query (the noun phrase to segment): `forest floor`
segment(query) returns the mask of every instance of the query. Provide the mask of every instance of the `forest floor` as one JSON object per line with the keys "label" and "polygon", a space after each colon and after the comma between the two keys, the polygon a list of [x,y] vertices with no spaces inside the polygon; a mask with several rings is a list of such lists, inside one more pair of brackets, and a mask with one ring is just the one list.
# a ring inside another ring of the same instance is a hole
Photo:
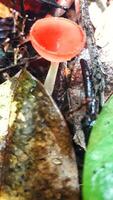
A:
{"label": "forest floor", "polygon": [[[89,36],[86,35],[88,42],[84,49],[79,56],[66,63],[61,63],[59,69],[57,77],[53,94],[53,98],[58,106],[64,117],[67,123],[74,142],[75,151],[77,155],[77,162],[79,171],[80,183],[81,184],[82,173],[83,167],[84,155],[86,148],[86,144],[89,137],[90,131],[97,116],[100,111],[99,108],[96,108],[91,105],[91,110],[95,109],[95,113],[90,113],[88,98],[90,97],[92,102],[96,97],[99,101],[98,95],[92,96],[93,92],[91,91],[96,88],[95,83],[94,77],[89,77],[93,79],[90,79],[88,83],[84,81],[83,72],[81,69],[81,60],[85,61],[87,62],[92,73],[94,69],[92,65],[92,60],[90,52],[92,51],[91,42],[93,41],[89,41],[88,38],[91,37],[95,40],[96,52],[96,56],[98,53],[98,58],[102,64],[99,69],[103,75],[105,82],[104,89],[104,96],[101,103],[100,108],[112,93],[113,83],[113,37],[112,39],[113,31],[113,27],[111,23],[111,19],[113,19],[113,3],[111,2],[109,6],[106,5],[106,1],[97,1],[95,2],[91,1],[88,6],[89,12],[90,21],[87,23],[92,23],[93,33],[89,32]],[[38,79],[39,79],[43,84],[50,64],[51,63],[39,57],[39,54],[35,60],[36,53],[33,49],[30,43],[26,37],[25,41],[20,45],[24,50],[23,52],[21,51],[22,56],[21,63],[23,58],[27,57],[28,53],[30,56],[28,70]],[[85,11],[82,9],[85,5],[85,0],[81,2],[81,9],[78,15],[75,12],[74,3],[63,16],[73,21],[76,21],[83,25],[85,30],[85,22],[83,19],[85,15]],[[4,60],[0,56],[0,68],[3,69],[4,67],[3,73],[1,70],[0,77],[0,82],[2,83],[8,78],[15,75],[20,69],[18,65],[16,65],[16,68],[9,68],[5,72],[5,66],[3,67]],[[6,23],[5,17],[8,17],[8,11],[6,8],[6,16],[1,20],[4,14],[2,11],[3,7],[1,5],[0,10],[0,15],[1,19],[0,26],[3,30],[4,35],[8,29],[6,28],[11,21]],[[89,90],[90,94],[88,97],[87,88],[88,84],[92,84],[93,81],[94,89],[92,85]],[[24,24],[27,28],[26,27],[27,32],[32,23],[32,19],[28,24]],[[8,48],[7,45],[9,45],[7,41],[5,41],[5,52]],[[2,32],[0,32],[0,39],[3,39]],[[27,47],[27,51],[23,48],[23,47]],[[13,47],[11,45],[11,50],[12,52]],[[5,56],[1,52],[1,56]],[[10,55],[14,54],[10,51]],[[38,68],[34,67],[38,64]],[[83,66],[86,67],[83,62]],[[12,63],[11,59],[10,66]],[[101,2],[103,4],[98,4]],[[93,55],[94,57],[95,51]],[[7,33],[6,38],[7,40]]]}

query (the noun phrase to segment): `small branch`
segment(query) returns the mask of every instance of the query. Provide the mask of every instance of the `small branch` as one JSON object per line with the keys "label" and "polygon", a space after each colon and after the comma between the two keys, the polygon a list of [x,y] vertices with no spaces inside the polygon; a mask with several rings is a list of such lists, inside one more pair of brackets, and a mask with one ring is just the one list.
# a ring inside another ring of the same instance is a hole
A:
{"label": "small branch", "polygon": [[89,137],[90,132],[93,126],[98,113],[98,104],[96,100],[95,95],[94,85],[93,83],[91,71],[89,67],[87,62],[83,59],[81,59],[80,62],[82,71],[84,86],[86,102],[86,111],[85,115],[82,120],[82,127],[85,133],[86,144],[87,144]]}
{"label": "small branch", "polygon": [[94,37],[94,30],[90,19],[88,7],[88,1],[86,0],[80,0],[81,13],[82,23],[84,28],[86,32],[87,42],[87,46],[89,51],[90,57],[90,66],[92,66],[92,73],[94,84],[96,94],[97,100],[98,98],[100,108],[101,108],[104,102],[104,89],[105,85],[104,80],[104,74],[102,70],[103,69],[103,65],[99,59],[98,51],[97,48]]}
{"label": "small branch", "polygon": [[23,17],[25,15],[24,4],[24,0],[20,0],[20,2],[21,14]]}
{"label": "small branch", "polygon": [[0,73],[6,72],[8,70],[13,68],[20,67],[20,68],[25,65],[25,62],[18,64],[15,65],[15,64],[8,66],[4,68],[0,68]]}

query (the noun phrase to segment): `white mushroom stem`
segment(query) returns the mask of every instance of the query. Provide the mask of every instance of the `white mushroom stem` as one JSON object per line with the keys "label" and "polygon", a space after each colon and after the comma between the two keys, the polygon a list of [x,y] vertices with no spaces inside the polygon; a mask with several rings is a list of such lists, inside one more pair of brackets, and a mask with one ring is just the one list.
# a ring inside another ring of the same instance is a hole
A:
{"label": "white mushroom stem", "polygon": [[47,90],[50,95],[52,95],[55,83],[57,72],[58,72],[59,62],[51,62],[51,64],[47,75],[45,80],[44,85],[45,89]]}

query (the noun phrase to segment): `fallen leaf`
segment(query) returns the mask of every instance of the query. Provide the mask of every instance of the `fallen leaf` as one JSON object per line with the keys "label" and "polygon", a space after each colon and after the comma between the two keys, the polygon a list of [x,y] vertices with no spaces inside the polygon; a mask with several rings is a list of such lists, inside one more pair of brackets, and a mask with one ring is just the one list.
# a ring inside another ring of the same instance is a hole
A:
{"label": "fallen leaf", "polygon": [[8,7],[1,3],[0,4],[0,17],[3,18],[10,17],[11,15],[11,13]]}
{"label": "fallen leaf", "polygon": [[13,200],[27,199],[34,200],[38,198],[41,200],[45,199],[46,200],[63,200],[61,199],[78,200],[79,192],[78,175],[75,156],[72,146],[72,143],[68,129],[64,120],[59,110],[54,102],[51,97],[47,93],[41,83],[33,78],[27,71],[22,71],[18,79],[16,88],[15,89],[13,101],[11,105],[11,110],[9,128],[9,132],[7,138],[7,148],[5,149],[4,164],[3,169],[6,169],[1,174],[3,182],[2,181],[1,198]]}

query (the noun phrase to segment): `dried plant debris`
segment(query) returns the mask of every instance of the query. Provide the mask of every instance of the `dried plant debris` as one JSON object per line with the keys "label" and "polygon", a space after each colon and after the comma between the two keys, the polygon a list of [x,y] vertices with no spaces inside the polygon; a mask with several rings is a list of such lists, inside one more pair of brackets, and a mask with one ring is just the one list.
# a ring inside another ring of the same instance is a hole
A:
{"label": "dried plant debris", "polygon": [[36,199],[45,200],[64,200],[78,200],[79,198],[78,172],[77,171],[76,161],[72,146],[72,142],[70,138],[69,132],[64,120],[58,109],[50,96],[46,92],[41,83],[35,80],[27,71],[23,71],[18,79],[16,89],[15,89],[13,102],[11,106],[11,112],[10,117],[9,126],[6,149],[4,151],[2,171],[1,178],[1,187],[0,196],[2,200],[38,200]]}

